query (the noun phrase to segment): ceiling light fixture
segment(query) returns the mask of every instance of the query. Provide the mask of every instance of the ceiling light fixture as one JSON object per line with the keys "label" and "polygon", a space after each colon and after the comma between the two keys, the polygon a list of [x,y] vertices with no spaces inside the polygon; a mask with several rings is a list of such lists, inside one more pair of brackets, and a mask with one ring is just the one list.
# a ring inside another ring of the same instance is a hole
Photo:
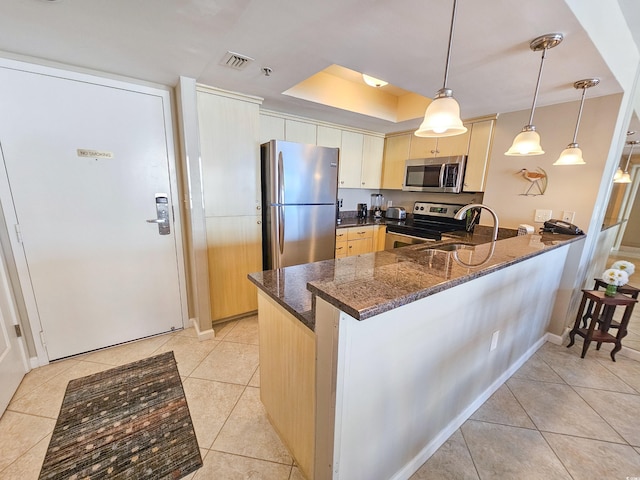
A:
{"label": "ceiling light fixture", "polygon": [[614,183],[631,183],[631,178],[628,169],[631,157],[632,157],[633,149],[636,145],[640,144],[640,140],[636,140],[632,141],[625,142],[632,147],[630,149],[629,155],[626,162],[625,169],[622,175],[616,180],[614,176]]}
{"label": "ceiling light fixture", "polygon": [[559,33],[553,33],[538,37],[530,42],[530,46],[531,50],[536,51],[542,50],[542,57],[530,115],[529,122],[515,138],[511,146],[505,155],[510,156],[521,156],[540,155],[544,153],[540,144],[540,136],[536,131],[533,121],[534,114],[546,52],[550,49],[558,45],[563,39],[563,35]]}
{"label": "ceiling light fixture", "polygon": [[462,123],[460,116],[460,108],[458,103],[453,97],[453,93],[451,89],[447,88],[448,73],[450,62],[450,58],[457,4],[457,0],[453,0],[453,9],[450,30],[448,49],[444,77],[443,88],[439,90],[431,104],[427,107],[423,121],[419,128],[414,134],[420,137],[444,137],[457,135],[465,133],[467,129]]}
{"label": "ceiling light fixture", "polygon": [[[619,183],[618,180],[620,180],[622,177],[624,173],[620,165],[619,165],[614,175],[613,179],[614,183]],[[637,132],[633,131],[627,131],[626,135],[628,137],[633,135]]]}
{"label": "ceiling light fixture", "polygon": [[572,143],[569,144],[566,149],[563,150],[559,157],[553,165],[581,165],[585,164],[582,155],[582,151],[576,141],[585,99],[586,91],[587,89],[597,85],[600,83],[600,79],[595,78],[576,81],[573,85],[575,89],[583,89],[580,106],[575,129]]}
{"label": "ceiling light fixture", "polygon": [[383,87],[388,84],[388,82],[381,80],[363,73],[362,76],[364,82],[368,85],[372,87],[378,88]]}

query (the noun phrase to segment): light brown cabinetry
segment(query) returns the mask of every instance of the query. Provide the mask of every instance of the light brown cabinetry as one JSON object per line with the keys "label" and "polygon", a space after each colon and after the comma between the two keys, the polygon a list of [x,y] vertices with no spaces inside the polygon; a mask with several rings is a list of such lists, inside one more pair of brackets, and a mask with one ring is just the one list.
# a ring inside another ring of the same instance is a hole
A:
{"label": "light brown cabinetry", "polygon": [[217,320],[231,317],[257,310],[256,287],[247,280],[247,274],[262,270],[261,245],[261,216],[234,216],[230,217],[206,217],[209,263],[212,319]]}
{"label": "light brown cabinetry", "polygon": [[488,169],[495,123],[495,119],[491,119],[473,123],[469,145],[469,149],[465,174],[463,188],[463,192],[483,192],[486,184],[486,177]]}
{"label": "light brown cabinetry", "polygon": [[376,251],[384,250],[384,238],[387,228],[383,225],[365,225],[363,226],[340,228],[336,230],[336,245],[335,258],[339,258],[370,253]]}
{"label": "light brown cabinetry", "polygon": [[[219,320],[244,314],[257,309],[256,287],[247,280],[247,274],[261,270],[261,216],[259,150],[261,121],[258,100],[200,86],[197,94],[202,171],[207,237],[207,249],[212,320]],[[270,122],[269,136],[278,129],[278,121]]]}
{"label": "light brown cabinetry", "polygon": [[440,157],[466,155],[468,151],[471,128],[471,124],[464,124],[468,129],[466,133],[449,137],[435,138],[428,138],[411,135],[411,140],[409,158],[423,158]]}
{"label": "light brown cabinetry", "polygon": [[316,419],[316,337],[314,333],[260,290],[258,294],[259,312],[260,374],[263,384],[260,389],[260,398],[269,414],[271,421],[307,479],[312,480],[314,476],[314,466]]}
{"label": "light brown cabinetry", "polygon": [[401,190],[404,180],[404,174],[405,162],[409,157],[409,152],[412,134],[406,132],[405,134],[389,136],[385,139],[383,163],[383,169],[381,187],[383,189],[390,189]]}
{"label": "light brown cabinetry", "polygon": [[417,137],[411,132],[404,132],[387,136],[385,141],[381,188],[398,190],[402,189],[405,164],[406,159],[467,155],[467,164],[463,192],[484,192],[495,123],[495,117],[486,117],[465,123],[468,129],[465,134],[450,137],[432,138]]}

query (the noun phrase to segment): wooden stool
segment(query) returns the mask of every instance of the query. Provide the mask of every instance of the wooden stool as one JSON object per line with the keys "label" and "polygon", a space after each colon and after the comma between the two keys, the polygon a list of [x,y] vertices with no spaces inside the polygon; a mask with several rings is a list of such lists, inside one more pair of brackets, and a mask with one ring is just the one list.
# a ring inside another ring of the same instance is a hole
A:
{"label": "wooden stool", "polygon": [[[622,348],[621,341],[627,334],[627,327],[635,304],[638,300],[619,293],[612,297],[606,296],[604,291],[598,290],[582,290],[583,296],[573,328],[570,333],[570,342],[566,348],[573,346],[576,334],[584,338],[584,342],[581,357],[584,358],[591,342],[594,341],[598,342],[598,350],[602,343],[615,343],[615,347],[611,352],[611,358],[615,363],[615,354]],[[615,337],[608,333],[611,324],[614,311],[617,306],[625,306],[623,317],[618,326],[618,331]],[[580,324],[584,317],[583,313],[588,301],[593,308],[588,328],[580,328]],[[599,323],[599,329],[595,328]]]}
{"label": "wooden stool", "polygon": [[[628,285],[621,286],[617,288],[617,292],[625,295],[629,296],[634,299],[638,299],[640,289],[627,284]],[[594,303],[592,300],[588,300],[587,309],[585,314],[582,318],[582,322],[583,328],[587,328],[588,321],[592,316],[593,309]],[[596,278],[595,280],[594,290],[606,289],[608,284],[601,279]],[[612,320],[610,324],[609,328],[619,328],[619,323]]]}

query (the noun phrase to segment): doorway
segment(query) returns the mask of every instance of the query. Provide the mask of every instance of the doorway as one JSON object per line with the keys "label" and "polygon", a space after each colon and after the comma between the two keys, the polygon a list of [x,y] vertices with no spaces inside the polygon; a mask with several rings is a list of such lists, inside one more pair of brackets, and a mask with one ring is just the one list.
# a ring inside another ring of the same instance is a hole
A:
{"label": "doorway", "polygon": [[[184,327],[187,318],[179,207],[174,207],[177,190],[169,92],[162,90],[16,62],[3,61],[0,68],[0,99],[4,109],[0,118],[0,143],[4,174],[0,176],[0,198],[8,229],[14,232],[11,241],[40,364],[53,360]],[[158,212],[160,202],[167,213],[162,221]]]}

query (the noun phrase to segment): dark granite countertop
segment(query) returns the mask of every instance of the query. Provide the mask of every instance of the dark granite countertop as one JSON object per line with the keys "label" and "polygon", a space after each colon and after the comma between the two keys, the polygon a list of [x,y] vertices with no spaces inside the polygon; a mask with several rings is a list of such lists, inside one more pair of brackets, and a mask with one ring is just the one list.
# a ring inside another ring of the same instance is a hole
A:
{"label": "dark granite countertop", "polygon": [[465,245],[456,252],[437,250],[432,247],[463,241],[473,241],[472,237],[459,240],[450,239],[432,244],[421,244],[385,251],[249,274],[249,279],[313,331],[315,324],[312,302],[315,294],[357,319],[363,320],[488,274],[584,237],[553,234],[532,234],[475,245]]}

